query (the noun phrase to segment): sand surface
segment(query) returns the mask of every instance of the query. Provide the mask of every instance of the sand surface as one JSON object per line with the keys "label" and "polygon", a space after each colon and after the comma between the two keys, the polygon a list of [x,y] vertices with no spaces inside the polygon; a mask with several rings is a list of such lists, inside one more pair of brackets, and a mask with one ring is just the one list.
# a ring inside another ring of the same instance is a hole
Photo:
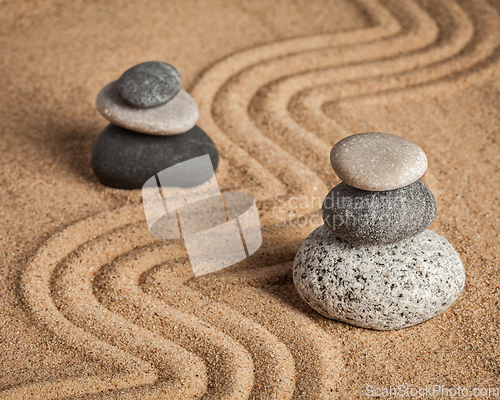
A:
{"label": "sand surface", "polygon": [[[474,388],[500,387],[500,276],[499,253],[500,229],[500,1],[494,0],[295,0],[259,1],[193,0],[134,2],[105,1],[0,1],[0,313],[0,399],[103,398],[126,399],[366,399],[366,387],[431,386]],[[421,325],[392,333],[366,330],[329,320],[311,310],[292,287],[291,264],[300,243],[320,222],[317,211],[324,196],[339,181],[329,165],[329,149],[344,136],[365,131],[392,132],[415,142],[426,152],[430,166],[423,179],[435,195],[439,211],[431,229],[447,238],[460,254],[466,268],[466,286],[458,301],[446,312]],[[191,93],[200,108],[199,124],[213,139],[222,155],[217,175],[221,189],[250,192],[258,201],[263,232],[263,247],[246,261],[214,274],[193,279],[183,242],[153,240],[147,230],[139,191],[114,190],[100,185],[90,169],[90,151],[105,122],[93,105],[99,89],[136,63],[158,59],[173,64],[183,76],[185,89]]]}

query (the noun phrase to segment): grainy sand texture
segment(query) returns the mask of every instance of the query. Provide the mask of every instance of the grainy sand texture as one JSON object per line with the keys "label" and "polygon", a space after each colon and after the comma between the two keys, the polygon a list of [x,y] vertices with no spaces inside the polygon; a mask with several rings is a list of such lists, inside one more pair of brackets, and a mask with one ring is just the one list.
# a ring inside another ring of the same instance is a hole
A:
{"label": "grainy sand texture", "polygon": [[[127,1],[6,1],[0,1],[0,399],[276,399],[364,399],[376,388],[434,386],[467,389],[500,387],[500,251],[500,0],[305,0],[247,1],[213,0]],[[362,329],[323,318],[307,306],[294,290],[291,267],[296,251],[307,235],[320,224],[318,209],[329,190],[339,182],[329,163],[330,148],[349,134],[371,131],[394,133],[415,142],[426,152],[430,165],[423,179],[435,195],[439,211],[431,229],[447,238],[459,252],[466,269],[466,287],[457,302],[444,313],[420,325],[391,333]],[[223,191],[244,191],[256,197],[264,238],[261,249],[247,260],[219,272],[194,278],[183,241],[158,241],[148,233],[139,190],[127,191],[102,187],[89,167],[93,142],[107,123],[94,108],[98,90],[135,64],[154,59],[174,64],[200,109],[199,125],[212,137],[222,156],[216,176]],[[444,390],[433,398],[446,398]]]}

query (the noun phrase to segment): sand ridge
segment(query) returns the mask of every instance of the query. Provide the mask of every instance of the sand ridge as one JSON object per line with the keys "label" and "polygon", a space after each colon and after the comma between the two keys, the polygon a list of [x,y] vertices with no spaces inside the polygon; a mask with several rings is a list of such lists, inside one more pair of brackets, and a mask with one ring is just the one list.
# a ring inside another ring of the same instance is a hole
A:
{"label": "sand ridge", "polygon": [[[413,342],[419,338],[422,347],[441,351],[432,336],[441,335],[449,346],[478,334],[469,322],[465,328],[452,319],[469,318],[462,304],[427,324],[399,333],[378,334],[357,329],[325,319],[308,309],[295,292],[291,280],[291,261],[301,240],[319,223],[318,219],[306,226],[276,226],[276,195],[307,197],[306,206],[298,209],[287,202],[279,209],[294,218],[313,215],[319,207],[313,198],[324,196],[337,181],[328,163],[328,153],[334,142],[353,132],[346,114],[352,115],[393,102],[406,102],[416,108],[425,95],[439,96],[483,84],[494,75],[499,52],[499,17],[496,9],[485,0],[429,1],[361,0],[356,3],[367,16],[368,26],[364,29],[294,38],[253,47],[230,55],[209,67],[195,82],[190,91],[200,107],[200,124],[213,138],[222,156],[217,176],[224,190],[236,189],[250,192],[258,199],[265,245],[253,258],[218,273],[193,280],[182,243],[156,241],[146,230],[141,204],[128,205],[87,217],[62,229],[45,241],[21,271],[19,286],[23,303],[37,325],[101,366],[102,374],[28,382],[0,391],[0,398],[52,398],[78,396],[101,398],[305,399],[364,398],[354,377],[365,382],[394,383],[387,377],[380,377],[375,356],[380,349],[400,350],[405,358],[422,350]],[[432,164],[424,179],[445,200],[447,187]],[[445,334],[439,321],[451,324],[458,332]],[[423,384],[407,371],[408,383]],[[495,384],[483,369],[483,382]],[[436,357],[431,363],[433,368],[444,367]],[[462,383],[478,381],[464,375]],[[489,358],[478,358],[475,368]],[[399,377],[401,372],[392,370],[388,373]],[[451,206],[447,214],[460,212]],[[419,139],[428,136],[409,132]],[[438,230],[446,223],[438,221]]]}

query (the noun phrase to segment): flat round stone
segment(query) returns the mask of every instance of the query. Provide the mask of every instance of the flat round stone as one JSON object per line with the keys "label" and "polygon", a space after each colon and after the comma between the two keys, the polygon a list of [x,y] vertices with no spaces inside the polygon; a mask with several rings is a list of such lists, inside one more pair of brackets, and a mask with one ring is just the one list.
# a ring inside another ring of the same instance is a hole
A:
{"label": "flat round stone", "polygon": [[146,108],[157,107],[166,103],[179,93],[182,87],[182,79],[178,71],[171,65],[163,62],[152,61],[139,64],[127,70],[118,80],[118,91],[123,100],[133,107]]}
{"label": "flat round stone", "polygon": [[120,96],[117,89],[117,81],[114,81],[104,87],[97,96],[96,105],[98,110],[106,119],[114,124],[130,130],[153,135],[171,135],[185,132],[195,126],[199,116],[198,108],[195,102],[189,94],[182,90],[169,102],[159,107],[145,109],[135,108],[127,104]]}
{"label": "flat round stone", "polygon": [[[197,126],[180,135],[162,136],[145,135],[110,124],[104,130],[97,139],[92,152],[91,165],[99,181],[105,185],[123,189],[141,189],[145,182],[155,174],[167,168],[184,161],[207,154],[209,154],[214,170],[217,168],[219,160],[218,152],[213,142],[205,132]],[[211,177],[207,176],[205,181]]]}
{"label": "flat round stone", "polygon": [[430,189],[421,181],[417,180],[416,182],[398,189],[385,191],[369,191],[357,189],[342,182],[330,191],[324,200],[322,208],[322,216],[326,226],[338,236],[347,241],[358,244],[387,244],[394,243],[422,232],[432,224],[437,211],[436,201]]}
{"label": "flat round stone", "polygon": [[322,225],[310,234],[300,247],[294,261],[293,278],[296,289],[306,303],[325,317],[362,327],[380,330],[394,330],[409,327],[427,320],[446,310],[458,297],[464,287],[465,271],[459,256],[447,240],[434,232],[427,230],[415,236],[391,245],[370,246],[352,244],[334,235],[326,226]]}
{"label": "flat round stone", "polygon": [[349,185],[359,189],[371,191],[383,191],[401,188],[414,182],[424,174],[427,168],[427,159],[423,150],[411,141],[398,136],[382,133],[370,132],[349,136],[341,140],[332,148],[330,156],[331,165],[339,178]]}

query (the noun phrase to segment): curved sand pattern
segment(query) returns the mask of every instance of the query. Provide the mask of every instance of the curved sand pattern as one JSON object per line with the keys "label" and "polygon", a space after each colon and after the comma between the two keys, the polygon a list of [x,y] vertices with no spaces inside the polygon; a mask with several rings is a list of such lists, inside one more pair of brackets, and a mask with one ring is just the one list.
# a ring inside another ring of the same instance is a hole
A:
{"label": "curved sand pattern", "polygon": [[[328,159],[326,149],[348,133],[323,114],[322,106],[333,101],[371,95],[372,101],[379,101],[386,92],[401,89],[402,94],[425,88],[450,87],[442,82],[449,81],[449,76],[459,73],[468,84],[487,78],[498,54],[498,16],[486,2],[463,1],[458,4],[450,0],[438,3],[422,1],[420,7],[412,1],[395,2],[385,1],[399,22],[375,7],[370,8],[379,20],[387,20],[387,29],[367,29],[355,45],[344,47],[353,37],[343,33],[327,36],[323,40],[335,40],[337,46],[326,48],[318,43],[318,37],[311,38],[307,51],[297,52],[304,42],[285,41],[273,59],[266,54],[274,45],[270,45],[236,54],[217,64],[204,75],[192,90],[200,106],[200,118],[210,126],[217,144],[221,141],[221,154],[225,154],[224,146],[230,143],[228,137],[242,147],[255,159],[281,180],[286,185],[274,185],[272,191],[253,192],[258,200],[268,199],[285,192],[288,196],[305,195],[311,199],[324,192],[325,186],[319,178],[331,180],[333,175],[324,160]],[[442,17],[433,21],[425,11]],[[267,175],[260,175],[260,181],[269,182]],[[314,207],[307,207],[302,213],[314,212]],[[345,133],[340,137],[331,133],[340,130]],[[233,74],[221,83],[225,74]],[[250,168],[247,173],[255,176]],[[294,214],[299,210],[288,210]],[[482,64],[490,64],[488,69]],[[237,66],[242,70],[235,72]]]}
{"label": "curved sand pattern", "polygon": [[339,55],[332,56],[329,67],[285,78],[264,86],[254,98],[249,111],[256,125],[285,147],[292,134],[293,141],[301,140],[302,146],[294,146],[296,157],[304,162],[326,180],[331,180],[333,175],[329,162],[329,150],[339,139],[351,133],[322,114],[321,105],[333,99],[325,94],[330,89],[329,94],[335,90],[339,100],[352,95],[344,90],[346,86],[352,87],[352,92],[364,94],[368,88],[358,82],[373,76],[379,76],[393,72],[405,72],[452,56],[460,51],[473,34],[473,27],[466,15],[455,3],[446,1],[441,3],[435,3],[429,8],[435,13],[437,8],[447,18],[440,18],[438,24],[413,3],[399,2],[398,13],[404,23],[403,28],[406,34],[399,34],[382,41],[367,45],[353,46]]}
{"label": "curved sand pattern", "polygon": [[[263,398],[252,388],[265,388],[269,399],[292,398],[296,376],[293,357],[288,348],[263,327],[242,316],[236,317],[234,311],[213,301],[196,300],[200,294],[183,287],[182,280],[176,278],[170,291],[175,291],[175,308],[144,293],[139,286],[140,276],[165,260],[180,258],[185,262],[185,253],[176,241],[166,246],[148,247],[154,240],[143,226],[137,227],[136,219],[143,225],[141,205],[96,215],[71,226],[51,239],[23,275],[22,284],[27,303],[36,318],[67,344],[78,348],[103,363],[107,362],[126,370],[122,378],[128,385],[116,378],[111,383],[100,377],[31,384],[2,392],[6,398],[37,398],[40,394],[33,389],[42,388],[55,397],[88,393],[89,386],[97,392],[105,390],[124,389],[117,393],[106,393],[103,397],[134,398],[157,398],[162,395],[171,398],[198,398],[204,393],[203,399]],[[313,332],[309,346],[321,354],[329,352],[318,346],[322,344]],[[324,365],[313,367],[316,361],[309,361],[304,371],[320,373]],[[302,351],[303,339],[298,338],[293,352]],[[43,258],[48,253],[55,259],[48,267]],[[255,367],[245,348],[250,350],[257,361]],[[162,289],[160,298],[168,301],[167,291]],[[113,221],[128,221],[125,225],[113,226]],[[337,361],[332,357],[321,357],[321,362],[328,360]],[[209,320],[218,330],[198,318]],[[254,387],[254,368],[258,373]],[[186,293],[179,299],[179,289]],[[231,337],[245,344],[244,348]],[[100,304],[94,294],[107,306]],[[137,374],[129,373],[136,367]],[[101,353],[112,355],[100,357]],[[96,274],[100,278],[94,282]]]}
{"label": "curved sand pattern", "polygon": [[[2,398],[47,398],[45,393],[52,393],[53,398],[128,388],[141,385],[154,384],[159,393],[167,394],[172,398],[198,398],[204,389],[205,369],[200,359],[178,346],[164,339],[156,338],[153,334],[111,314],[97,305],[80,301],[80,292],[74,302],[64,303],[64,308],[76,308],[73,313],[85,327],[80,327],[65,317],[60,307],[54,304],[50,283],[56,270],[65,258],[81,246],[85,247],[94,237],[141,219],[141,214],[137,213],[139,206],[124,208],[118,211],[103,213],[76,223],[48,240],[31,261],[22,276],[21,287],[27,305],[36,320],[69,345],[78,348],[94,359],[116,366],[123,372],[113,374],[109,377],[85,377],[53,382],[45,382],[25,385],[1,392]],[[138,395],[147,396],[141,389],[120,392],[120,398],[134,398]],[[109,253],[102,252],[89,265],[99,265],[99,260],[105,260]],[[116,248],[116,253],[136,245],[127,240],[122,249]],[[92,276],[92,268],[84,268],[83,276]],[[161,374],[151,365],[155,362],[162,366]]]}
{"label": "curved sand pattern", "polygon": [[[50,398],[91,394],[101,398],[169,398],[244,399],[331,398],[340,367],[339,342],[311,321],[298,309],[266,291],[251,286],[260,280],[270,280],[294,293],[286,260],[260,269],[225,272],[189,281],[184,252],[178,242],[169,243],[166,248],[152,239],[142,225],[142,206],[127,207],[87,218],[54,235],[39,250],[23,272],[20,284],[25,303],[35,319],[62,341],[104,364],[111,364],[109,376],[86,376],[43,382],[29,383],[0,392],[2,398]],[[499,18],[485,1],[382,1],[359,1],[374,23],[368,29],[288,40],[250,49],[233,55],[217,63],[202,76],[191,91],[200,108],[200,121],[215,141],[228,168],[243,170],[251,177],[244,187],[261,202],[263,227],[276,221],[271,209],[275,195],[321,197],[336,177],[325,172],[328,168],[323,152],[349,132],[324,114],[334,116],[336,107],[359,107],[366,101],[385,101],[403,96],[417,96],[426,88],[452,89],[457,79],[460,85],[472,84],[488,76],[498,57]],[[317,208],[312,200],[305,209],[284,209],[294,216],[311,213]],[[230,286],[240,283],[246,285],[233,293]],[[256,309],[245,309],[249,298]]]}
{"label": "curved sand pattern", "polygon": [[[324,171],[331,176],[328,158],[332,133],[327,141],[319,139],[316,134],[300,127],[289,117],[287,106],[292,96],[299,91],[312,86],[321,85],[337,80],[346,81],[356,79],[361,72],[372,74],[378,70],[373,68],[371,59],[392,56],[400,56],[402,52],[407,52],[427,46],[435,41],[438,34],[436,23],[424,12],[411,1],[396,1],[390,11],[400,19],[399,29],[395,35],[366,43],[359,43],[346,47],[337,47],[327,50],[316,50],[262,63],[239,74],[235,84],[229,83],[222,99],[216,99],[216,107],[227,110],[220,119],[230,119],[233,126],[235,121],[244,118],[229,107],[240,94],[232,94],[238,89],[231,90],[233,86],[243,85],[247,82],[260,90],[251,93],[249,116],[258,129],[272,139],[306,165],[308,169],[320,174],[325,179]],[[274,70],[288,74],[277,76]],[[299,193],[315,193],[308,190]],[[244,120],[246,125],[252,124]]]}
{"label": "curved sand pattern", "polygon": [[[456,90],[484,79],[491,73],[499,54],[499,38],[500,30],[498,16],[486,1],[468,2],[460,1],[461,10],[456,5],[448,10],[452,12],[442,14],[455,19],[450,21],[445,18],[438,19],[443,24],[440,45],[418,54],[400,57],[397,61],[381,62],[374,66],[373,71],[384,72],[375,78],[361,76],[361,82],[351,82],[336,84],[327,84],[328,78],[318,84],[323,86],[315,88],[305,88],[302,92],[296,91],[289,105],[290,113],[299,124],[314,127],[314,132],[322,137],[331,134],[332,120],[326,117],[323,110],[332,116],[333,108],[347,104],[352,107],[357,102],[375,102],[400,101],[406,96],[418,96],[422,90]],[[393,74],[393,69],[398,69],[398,63],[407,61],[419,67]]]}
{"label": "curved sand pattern", "polygon": [[[203,374],[204,365],[193,365],[190,371],[182,371],[186,375],[197,375],[195,380],[210,386],[216,383],[210,380],[216,374],[224,379],[219,384],[230,393],[225,394],[219,393],[211,394],[209,389],[205,389],[207,393],[204,398],[233,399],[246,398],[253,382],[244,378],[252,375],[253,363],[246,351],[234,341],[217,331],[206,327],[197,319],[187,314],[150,299],[140,302],[140,290],[136,288],[132,279],[130,287],[114,300],[128,306],[129,311],[126,316],[132,323],[110,311],[99,304],[93,293],[92,282],[96,272],[121,254],[127,253],[138,247],[147,245],[153,240],[144,227],[129,226],[106,235],[101,236],[80,254],[61,268],[55,281],[55,296],[68,320],[79,326],[83,326],[95,336],[104,338],[115,346],[127,348],[133,354],[141,354],[142,358],[151,357],[151,362],[163,373],[163,360],[171,360],[172,356],[166,351],[172,342],[177,343],[187,350],[203,360],[208,372],[208,382],[202,382],[206,379]],[[174,248],[180,248],[179,244],[174,242],[167,249],[167,255]],[[172,372],[167,370],[163,375],[169,379]],[[184,385],[191,387],[194,383],[185,381]],[[136,305],[135,309],[126,303]],[[108,250],[111,243],[113,251]]]}
{"label": "curved sand pattern", "polygon": [[[236,309],[241,309],[243,314],[256,320],[273,334],[277,336],[289,349],[295,361],[296,379],[295,398],[331,399],[331,388],[335,387],[340,367],[339,343],[322,330],[311,324],[311,320],[295,309],[289,306],[282,300],[263,290],[252,288],[261,282],[281,278],[277,284],[281,286],[285,283],[289,292],[300,302],[300,298],[295,293],[291,276],[292,261],[261,269],[255,269],[248,273],[228,274],[224,276],[225,285],[221,287],[216,283],[220,278],[209,277],[196,282],[195,287],[199,290],[209,292],[209,288],[217,287],[217,295],[222,295],[225,303]],[[252,286],[245,285],[233,292],[229,283],[239,283],[243,281],[252,281]],[[244,309],[249,300],[252,304],[252,309]],[[213,284],[207,284],[211,279]],[[294,334],[290,335],[291,330]]]}
{"label": "curved sand pattern", "polygon": [[[101,297],[104,302],[118,313],[126,313],[130,315],[130,306],[132,305],[133,315],[140,319],[144,318],[145,304],[157,303],[161,307],[153,307],[151,311],[155,313],[166,308],[174,307],[186,315],[194,315],[193,319],[199,319],[206,322],[199,322],[204,326],[209,324],[217,328],[213,331],[222,331],[244,345],[243,350],[248,348],[256,365],[249,364],[244,381],[249,381],[251,385],[244,390],[231,390],[226,394],[227,389],[239,383],[237,379],[229,385],[222,381],[211,382],[215,388],[208,398],[247,398],[252,387],[267,387],[274,395],[267,398],[286,398],[286,393],[293,391],[294,379],[293,359],[286,347],[264,328],[218,302],[209,301],[198,293],[184,286],[182,282],[192,276],[189,270],[183,280],[170,271],[162,282],[161,291],[149,285],[141,285],[144,291],[138,286],[141,275],[149,273],[170,258],[173,263],[171,267],[180,270],[185,259],[179,256],[183,252],[164,254],[171,246],[157,246],[157,248],[145,248],[139,253],[111,266],[104,276],[106,290]],[[227,371],[221,375],[234,374],[231,366],[227,366]],[[239,365],[242,357],[231,357]],[[208,347],[212,352],[215,347],[220,348],[220,344]],[[129,294],[136,294],[131,303]],[[211,360],[214,365],[218,360]],[[252,366],[257,372],[253,373]]]}

